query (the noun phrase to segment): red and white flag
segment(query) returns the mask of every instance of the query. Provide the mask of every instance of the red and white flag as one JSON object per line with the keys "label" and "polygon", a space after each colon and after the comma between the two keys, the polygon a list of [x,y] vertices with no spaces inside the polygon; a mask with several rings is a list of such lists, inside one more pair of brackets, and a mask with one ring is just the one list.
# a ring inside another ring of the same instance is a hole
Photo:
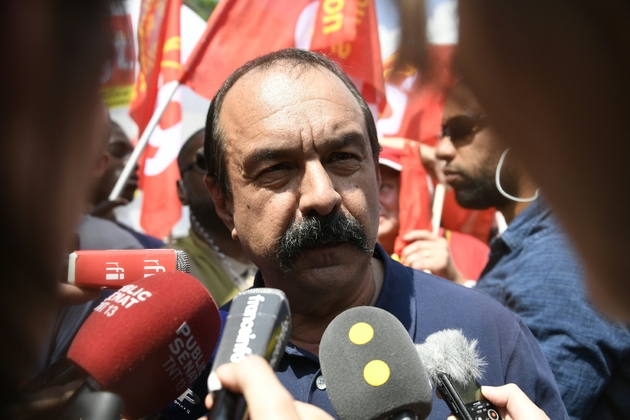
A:
{"label": "red and white flag", "polygon": [[[138,27],[138,35],[140,71],[137,78],[133,98],[130,107],[130,114],[137,124],[140,136],[147,126],[158,104],[169,99],[165,94],[176,82],[181,69],[180,16],[181,0],[142,0]],[[146,233],[164,239],[181,216],[181,204],[177,198],[176,181],[180,178],[176,158],[183,142],[181,100],[176,92],[167,107],[158,125],[153,132],[139,162],[140,172],[140,187],[143,191],[142,211],[140,223]]]}
{"label": "red and white flag", "polygon": [[320,51],[338,62],[354,82],[368,103],[384,108],[384,90],[374,0],[347,0],[343,1],[317,0],[221,0],[209,20],[206,31],[184,67],[180,81],[204,97],[211,99],[228,76],[244,63],[261,55],[285,48],[294,47]]}

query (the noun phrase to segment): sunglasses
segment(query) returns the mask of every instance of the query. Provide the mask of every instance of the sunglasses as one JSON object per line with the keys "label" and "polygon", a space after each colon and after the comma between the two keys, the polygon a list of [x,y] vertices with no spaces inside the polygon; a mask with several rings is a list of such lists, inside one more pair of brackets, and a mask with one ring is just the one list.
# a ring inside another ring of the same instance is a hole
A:
{"label": "sunglasses", "polygon": [[185,166],[181,171],[182,178],[187,171],[193,170],[198,173],[207,174],[207,167],[204,154],[204,148],[200,147],[195,153],[193,157],[192,162]]}
{"label": "sunglasses", "polygon": [[469,136],[473,135],[482,130],[487,126],[487,115],[474,115],[470,116],[466,115],[461,115],[449,119],[442,127],[440,138],[444,138],[445,137],[452,141],[455,140],[460,140]]}

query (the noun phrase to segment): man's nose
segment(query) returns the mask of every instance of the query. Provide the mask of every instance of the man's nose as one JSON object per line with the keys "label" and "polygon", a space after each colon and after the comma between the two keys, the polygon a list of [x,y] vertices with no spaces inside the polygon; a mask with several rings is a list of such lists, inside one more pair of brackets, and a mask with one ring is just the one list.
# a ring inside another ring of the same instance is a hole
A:
{"label": "man's nose", "polygon": [[455,156],[456,150],[450,138],[445,136],[438,140],[435,152],[438,159],[443,160],[450,162]]}
{"label": "man's nose", "polygon": [[301,214],[306,215],[315,212],[320,215],[324,216],[330,214],[333,210],[341,205],[341,196],[337,191],[330,176],[320,162],[308,162],[301,183],[300,199],[299,203]]}

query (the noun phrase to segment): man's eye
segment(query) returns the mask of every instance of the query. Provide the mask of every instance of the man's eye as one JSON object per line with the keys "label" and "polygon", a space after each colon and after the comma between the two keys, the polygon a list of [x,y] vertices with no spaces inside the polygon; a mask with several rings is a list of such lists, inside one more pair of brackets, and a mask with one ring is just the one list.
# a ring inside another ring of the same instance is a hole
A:
{"label": "man's eye", "polygon": [[335,153],[332,158],[332,160],[344,160],[353,159],[354,157],[355,156],[351,153]]}
{"label": "man's eye", "polygon": [[258,178],[266,182],[272,180],[276,180],[280,178],[284,178],[291,170],[291,166],[284,163],[279,163],[274,165],[267,167],[260,171],[258,175]]}
{"label": "man's eye", "polygon": [[336,153],[332,156],[331,160],[334,162],[335,161],[341,162],[353,159],[356,159],[356,156],[354,154],[345,152],[339,152],[341,153]]}
{"label": "man's eye", "polygon": [[289,169],[288,165],[287,165],[283,163],[279,163],[279,164],[274,165],[265,169],[261,172],[261,174],[270,173],[276,172]]}

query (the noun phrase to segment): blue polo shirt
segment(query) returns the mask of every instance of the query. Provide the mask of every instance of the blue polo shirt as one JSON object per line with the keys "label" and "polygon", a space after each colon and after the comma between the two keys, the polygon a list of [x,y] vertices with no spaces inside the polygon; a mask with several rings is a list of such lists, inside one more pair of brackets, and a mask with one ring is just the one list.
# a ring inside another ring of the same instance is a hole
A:
{"label": "blue polo shirt", "polygon": [[[467,338],[478,340],[477,349],[488,364],[480,384],[496,386],[512,382],[517,384],[552,420],[568,418],[550,368],[537,342],[520,318],[486,295],[442,279],[404,266],[393,261],[378,244],[374,256],[384,261],[385,273],[382,289],[375,306],[391,312],[404,326],[415,343],[422,343],[431,334],[444,329],[461,329]],[[320,365],[317,357],[289,343],[286,348],[277,373],[279,379],[297,400],[315,405],[336,416],[325,389],[322,385]],[[167,419],[195,419],[204,414],[203,401],[207,392],[206,385],[207,370],[192,388],[200,404],[192,405],[184,398],[161,413]],[[446,403],[434,396],[433,409],[428,419],[445,420],[450,412]],[[260,272],[256,276],[254,287],[265,287]]]}

